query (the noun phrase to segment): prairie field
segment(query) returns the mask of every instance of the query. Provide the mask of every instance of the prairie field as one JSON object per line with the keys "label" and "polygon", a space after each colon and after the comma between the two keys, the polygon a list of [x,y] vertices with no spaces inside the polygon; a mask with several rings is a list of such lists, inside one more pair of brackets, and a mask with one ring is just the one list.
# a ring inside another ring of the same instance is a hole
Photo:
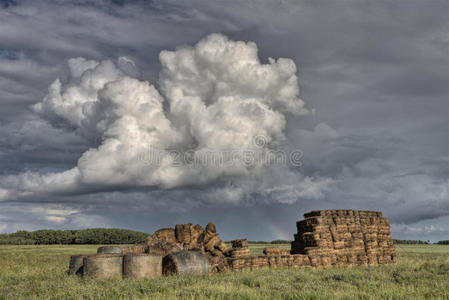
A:
{"label": "prairie field", "polygon": [[[399,258],[398,264],[394,266],[365,267],[318,269],[269,269],[253,271],[230,271],[209,276],[197,277],[179,276],[163,277],[155,279],[94,281],[92,279],[66,275],[70,255],[82,253],[95,253],[98,245],[54,245],[50,246],[0,246],[0,299],[220,299],[449,299],[449,245],[401,245],[396,247]],[[266,244],[250,244],[252,255],[260,255]],[[283,245],[270,245],[289,249],[290,244]]]}

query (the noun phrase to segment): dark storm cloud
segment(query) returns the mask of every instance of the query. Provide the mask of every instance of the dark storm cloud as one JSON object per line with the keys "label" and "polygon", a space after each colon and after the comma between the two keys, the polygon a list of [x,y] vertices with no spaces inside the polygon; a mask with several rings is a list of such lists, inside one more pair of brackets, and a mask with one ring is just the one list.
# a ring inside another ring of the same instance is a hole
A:
{"label": "dark storm cloud", "polygon": [[[97,60],[127,56],[139,67],[139,78],[156,82],[160,66],[157,56],[161,50],[194,43],[209,33],[221,32],[236,40],[255,41],[264,62],[270,57],[290,57],[297,63],[302,98],[309,109],[315,109],[315,115],[300,119],[289,116],[286,131],[291,147],[304,151],[303,165],[299,171],[305,174],[331,178],[334,182],[321,200],[306,200],[299,195],[293,204],[272,203],[269,195],[245,194],[244,179],[234,179],[238,183],[220,182],[206,187],[169,190],[101,191],[79,195],[47,195],[40,199],[24,199],[22,203],[0,203],[0,232],[23,228],[56,227],[79,227],[100,224],[133,228],[148,231],[177,222],[217,222],[221,231],[230,238],[240,234],[259,239],[277,238],[280,232],[292,235],[295,220],[306,210],[325,208],[381,209],[394,222],[393,233],[398,237],[436,239],[449,232],[449,202],[448,198],[449,144],[448,1],[339,1],[333,2],[293,1],[0,1],[0,162],[2,175],[15,174],[28,170],[47,172],[71,168],[91,144],[78,134],[38,118],[30,111],[29,106],[40,101],[55,78],[67,76],[66,59],[79,56]],[[264,218],[269,220],[276,232],[255,224]],[[214,201],[217,197],[228,199],[218,204]]]}

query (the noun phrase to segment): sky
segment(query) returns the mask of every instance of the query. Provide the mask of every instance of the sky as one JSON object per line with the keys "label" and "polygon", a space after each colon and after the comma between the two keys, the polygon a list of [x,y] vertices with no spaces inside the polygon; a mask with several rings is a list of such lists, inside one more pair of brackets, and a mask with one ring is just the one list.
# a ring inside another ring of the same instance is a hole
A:
{"label": "sky", "polygon": [[382,211],[390,220],[393,238],[437,241],[449,238],[449,2],[444,0],[356,1],[285,1],[239,0],[91,1],[39,1],[2,0],[0,4],[0,233],[21,230],[117,227],[149,232],[178,223],[206,224],[214,221],[222,239],[247,238],[254,240],[293,239],[297,222],[305,212],[318,209],[357,209]]}

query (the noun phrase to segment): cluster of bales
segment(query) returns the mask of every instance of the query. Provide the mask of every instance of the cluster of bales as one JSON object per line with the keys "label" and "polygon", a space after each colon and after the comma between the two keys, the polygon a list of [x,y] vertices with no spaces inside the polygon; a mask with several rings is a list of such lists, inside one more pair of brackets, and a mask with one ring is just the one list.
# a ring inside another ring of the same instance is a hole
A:
{"label": "cluster of bales", "polygon": [[394,264],[397,260],[390,233],[389,221],[379,212],[344,210],[320,210],[305,214],[305,220],[297,222],[298,231],[292,244],[291,250],[285,250],[275,247],[266,247],[261,256],[251,256],[247,239],[231,240],[232,248],[228,248],[220,238],[214,224],[210,223],[203,229],[201,225],[178,224],[173,228],[166,228],[158,230],[148,237],[141,243],[133,246],[123,247],[112,246],[100,247],[97,254],[77,255],[70,256],[69,274],[87,276],[97,279],[134,278],[152,278],[176,274],[204,275],[227,270],[252,270],[264,268],[276,268],[348,266],[361,265]]}

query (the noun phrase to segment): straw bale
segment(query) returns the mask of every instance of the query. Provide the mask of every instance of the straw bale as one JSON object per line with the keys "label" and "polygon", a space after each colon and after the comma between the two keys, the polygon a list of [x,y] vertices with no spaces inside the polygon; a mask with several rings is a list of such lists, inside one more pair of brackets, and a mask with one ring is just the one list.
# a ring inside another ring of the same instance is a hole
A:
{"label": "straw bale", "polygon": [[102,280],[107,279],[120,279],[122,276],[123,263],[123,259],[122,255],[118,254],[98,254],[96,255],[84,257],[83,262],[83,275],[88,276],[94,279]]}
{"label": "straw bale", "polygon": [[225,257],[221,256],[210,256],[208,257],[209,267],[209,273],[214,273],[221,272],[226,270],[230,268],[228,261]]}
{"label": "straw bale", "polygon": [[146,253],[158,255],[165,256],[171,253],[181,251],[182,249],[179,245],[175,243],[171,243],[164,240],[157,240],[150,242],[147,246]]}
{"label": "straw bale", "polygon": [[175,243],[177,242],[175,234],[175,230],[172,228],[164,228],[156,231],[155,231],[153,235],[156,239],[166,241],[171,243]]}
{"label": "straw bale", "polygon": [[164,275],[180,274],[193,275],[205,275],[210,273],[208,257],[206,255],[198,251],[179,251],[181,252],[172,253],[164,257],[162,262],[163,270]]}
{"label": "straw bale", "polygon": [[231,241],[232,247],[233,248],[247,248],[248,246],[248,240],[246,239],[236,239]]}
{"label": "straw bale", "polygon": [[278,247],[267,247],[263,249],[263,253],[266,255],[270,256],[281,255],[290,255],[290,250],[288,250],[282,249]]}
{"label": "straw bale", "polygon": [[97,254],[80,254],[78,255],[72,255],[69,262],[69,266],[68,275],[79,275],[79,276],[83,275],[83,273],[84,257],[93,256]]}
{"label": "straw bale", "polygon": [[191,237],[192,237],[192,233],[194,229],[192,224],[190,223],[188,224],[176,224],[175,227],[175,236],[178,243],[183,244],[190,244],[192,240]]}
{"label": "straw bale", "polygon": [[123,276],[126,278],[154,278],[162,276],[162,256],[158,255],[148,254],[138,254],[132,253],[124,256],[123,259]]}
{"label": "straw bale", "polygon": [[230,252],[231,257],[236,258],[245,257],[250,256],[250,249],[248,248],[237,248],[235,249],[231,249]]}

